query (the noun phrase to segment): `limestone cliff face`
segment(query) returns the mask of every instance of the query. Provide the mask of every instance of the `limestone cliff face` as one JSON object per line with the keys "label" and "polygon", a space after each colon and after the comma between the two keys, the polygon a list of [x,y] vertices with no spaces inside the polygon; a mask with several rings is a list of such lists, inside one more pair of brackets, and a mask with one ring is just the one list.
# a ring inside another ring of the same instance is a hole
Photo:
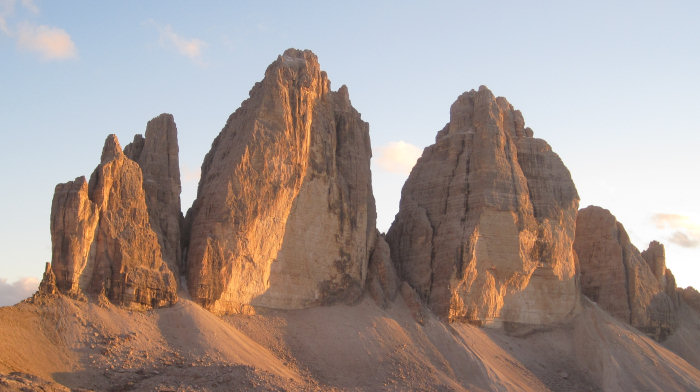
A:
{"label": "limestone cliff face", "polygon": [[182,260],[180,243],[182,219],[180,198],[181,188],[179,166],[179,151],[176,126],[172,114],[161,114],[148,122],[145,133],[145,138],[140,135],[136,135],[133,142],[126,146],[124,150],[125,155],[138,164],[142,171],[143,177],[143,183],[151,226],[157,235],[163,258],[176,276],[180,273]]}
{"label": "limestone cliff face", "polygon": [[250,305],[289,309],[340,301],[353,301],[361,294],[366,274],[369,253],[373,246],[376,215],[371,186],[369,163],[371,152],[367,125],[350,103],[346,87],[332,93],[326,73],[321,71],[315,55],[311,52],[289,49],[267,68],[264,79],[253,87],[250,96],[228,120],[203,162],[197,198],[188,215],[187,273],[188,287],[193,298],[211,310],[218,312],[240,312]]}
{"label": "limestone cliff face", "polygon": [[665,266],[665,254],[663,245],[655,241],[650,244],[648,249],[641,254],[632,244],[624,228],[608,210],[593,205],[579,211],[577,219],[576,232],[574,247],[579,259],[582,291],[588,297],[615,317],[632,325],[658,340],[662,340],[675,329],[677,322],[676,310],[680,300],[677,293],[673,276]]}
{"label": "limestone cliff face", "polygon": [[105,142],[100,163],[92,174],[89,183],[82,176],[69,183],[57,185],[51,210],[52,262],[46,271],[52,271],[59,291],[77,296],[103,294],[116,304],[141,307],[156,307],[169,305],[177,301],[175,277],[163,260],[157,236],[150,225],[141,169],[138,164],[124,155],[116,137],[111,134]]}
{"label": "limestone cliff face", "polygon": [[400,209],[386,237],[400,277],[410,283],[436,314],[452,321],[463,320],[479,324],[499,324],[506,322],[529,324],[545,324],[560,321],[576,311],[578,300],[575,257],[572,250],[578,196],[568,170],[546,142],[532,137],[532,131],[524,126],[523,116],[503,98],[497,98],[483,85],[477,92],[473,90],[460,96],[450,109],[450,122],[437,135],[435,144],[426,148],[403,187]]}

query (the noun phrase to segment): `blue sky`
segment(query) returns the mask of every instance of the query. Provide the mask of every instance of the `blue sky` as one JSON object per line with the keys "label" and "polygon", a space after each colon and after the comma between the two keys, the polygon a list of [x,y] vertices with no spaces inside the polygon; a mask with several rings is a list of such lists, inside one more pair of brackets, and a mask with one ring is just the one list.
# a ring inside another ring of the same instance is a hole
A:
{"label": "blue sky", "polygon": [[146,121],[165,111],[173,114],[178,125],[183,179],[183,210],[192,203],[201,160],[228,117],[242,102],[268,65],[288,47],[314,50],[336,89],[346,83],[353,103],[369,125],[374,153],[373,171],[379,230],[386,231],[397,211],[400,191],[415,153],[433,142],[436,133],[448,121],[449,107],[459,94],[484,84],[519,108],[536,136],[548,141],[570,169],[584,205],[595,204],[610,209],[626,227],[634,243],[642,250],[652,238],[667,244],[667,262],[681,285],[700,286],[700,207],[697,201],[700,139],[700,35],[698,2],[492,2],[286,2],[128,2],[99,2],[0,0],[0,134],[5,147],[0,155],[0,172],[4,183],[0,198],[0,288],[40,277],[44,263],[50,259],[49,215],[54,185],[82,175],[88,176],[97,164],[105,135],[116,132],[123,145],[145,129]]}

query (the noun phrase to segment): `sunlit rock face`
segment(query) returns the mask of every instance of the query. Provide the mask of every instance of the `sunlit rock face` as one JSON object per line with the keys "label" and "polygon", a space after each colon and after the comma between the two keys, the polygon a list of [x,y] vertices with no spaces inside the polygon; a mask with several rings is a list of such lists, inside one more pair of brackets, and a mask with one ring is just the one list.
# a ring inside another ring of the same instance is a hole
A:
{"label": "sunlit rock face", "polygon": [[523,116],[502,97],[497,98],[483,85],[479,90],[463,93],[451,107],[449,123],[438,133],[435,143],[424,150],[403,188],[399,213],[387,234],[387,240],[400,277],[408,282],[435,313],[444,319],[496,326],[508,323],[539,325],[553,323],[566,319],[577,311],[578,295],[575,258],[572,248],[579,199],[568,170],[546,142],[532,137],[532,131],[524,126]]}
{"label": "sunlit rock face", "polygon": [[581,210],[578,214],[574,247],[579,259],[582,291],[588,297],[615,317],[630,324],[658,340],[662,340],[676,328],[677,324],[676,310],[681,299],[676,291],[675,278],[665,266],[665,254],[663,245],[655,241],[650,244],[648,249],[641,253],[632,244],[624,228],[608,210],[593,205]]}
{"label": "sunlit rock face", "polygon": [[289,49],[267,68],[264,79],[253,87],[248,98],[230,117],[203,162],[197,198],[187,217],[187,283],[193,299],[212,311],[225,313],[247,311],[251,305],[285,309],[299,308],[335,302],[352,302],[361,295],[366,275],[368,258],[374,242],[376,216],[369,165],[371,154],[368,127],[350,103],[347,88],[342,87],[336,92],[330,91],[330,83],[312,52]]}
{"label": "sunlit rock face", "polygon": [[141,167],[124,154],[115,135],[110,135],[105,142],[100,163],[93,173],[88,184],[84,177],[56,186],[51,213],[52,258],[51,267],[58,290],[74,296],[93,295],[104,295],[115,304],[148,308],[166,306],[177,301],[175,277],[163,259],[157,235],[150,225]]}

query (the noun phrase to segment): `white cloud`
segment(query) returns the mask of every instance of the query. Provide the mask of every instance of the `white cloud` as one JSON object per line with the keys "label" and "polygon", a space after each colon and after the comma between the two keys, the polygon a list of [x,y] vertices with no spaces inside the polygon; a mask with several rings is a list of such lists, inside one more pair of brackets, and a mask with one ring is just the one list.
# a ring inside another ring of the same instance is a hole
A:
{"label": "white cloud", "polygon": [[695,248],[700,246],[700,225],[694,222],[687,216],[676,214],[670,214],[658,213],[653,215],[651,219],[658,229],[662,230],[673,231],[668,235],[667,240],[670,242],[685,248]]}
{"label": "white cloud", "polygon": [[38,53],[44,60],[63,60],[77,57],[77,49],[69,34],[64,30],[59,28],[43,25],[37,26],[24,22],[18,27],[17,34],[17,44],[20,48]]}
{"label": "white cloud", "polygon": [[205,41],[195,38],[186,38],[176,33],[170,25],[162,26],[152,20],[148,21],[155,26],[159,32],[161,45],[171,48],[180,54],[199,64],[203,64],[202,60],[203,50],[208,45]]}
{"label": "white cloud", "polygon": [[404,174],[410,174],[411,170],[422,153],[421,149],[409,143],[402,141],[391,142],[386,145],[378,148],[377,164],[384,170],[395,173]]}
{"label": "white cloud", "polygon": [[26,277],[9,284],[6,279],[0,278],[0,306],[11,306],[31,296],[37,290],[39,283],[38,279],[31,277]]}
{"label": "white cloud", "polygon": [[[0,32],[16,40],[17,46],[21,49],[38,53],[45,60],[63,60],[77,57],[77,49],[69,34],[64,30],[60,28],[44,25],[37,25],[25,20],[17,24],[15,28],[11,28],[8,23],[8,19],[16,19],[15,15],[15,8],[16,0],[0,0]],[[35,15],[41,12],[33,0],[20,0],[21,4],[24,9]]]}

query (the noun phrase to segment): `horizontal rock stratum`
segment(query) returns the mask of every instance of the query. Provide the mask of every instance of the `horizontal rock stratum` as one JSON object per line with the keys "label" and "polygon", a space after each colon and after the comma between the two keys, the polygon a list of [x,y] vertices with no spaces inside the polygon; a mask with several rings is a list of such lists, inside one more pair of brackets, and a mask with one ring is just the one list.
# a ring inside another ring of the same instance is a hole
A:
{"label": "horizontal rock stratum", "polygon": [[463,320],[474,323],[499,325],[504,322],[537,325],[561,321],[575,313],[578,302],[575,259],[572,248],[579,197],[567,169],[545,141],[532,137],[532,131],[524,126],[523,116],[502,97],[497,98],[484,86],[460,96],[450,109],[450,121],[437,135],[435,144],[426,148],[411,173],[402,190],[400,209],[387,235],[392,257],[401,278],[410,283],[438,316],[451,321]]}
{"label": "horizontal rock stratum", "polygon": [[245,311],[251,305],[285,309],[301,308],[340,301],[353,302],[362,294],[370,251],[374,244],[376,214],[369,167],[371,154],[368,126],[352,106],[345,85],[334,93],[325,72],[321,71],[316,57],[312,52],[289,49],[267,68],[264,79],[253,87],[248,98],[230,117],[204,160],[196,201],[187,215],[189,242],[187,246],[187,279],[189,291],[193,299],[212,311],[225,313]]}

